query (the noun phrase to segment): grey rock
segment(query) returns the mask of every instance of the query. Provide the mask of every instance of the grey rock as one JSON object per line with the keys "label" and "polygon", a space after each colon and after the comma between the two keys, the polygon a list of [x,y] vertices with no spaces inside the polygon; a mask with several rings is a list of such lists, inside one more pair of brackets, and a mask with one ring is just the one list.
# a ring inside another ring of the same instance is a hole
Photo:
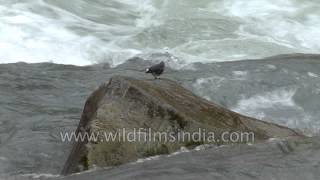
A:
{"label": "grey rock", "polygon": [[195,95],[190,91],[184,88],[176,82],[168,79],[153,80],[140,78],[138,79],[127,77],[115,76],[107,83],[102,85],[90,95],[86,102],[83,112],[76,134],[99,134],[98,140],[93,142],[87,140],[75,143],[73,147],[70,155],[63,169],[62,174],[68,174],[92,168],[96,166],[101,167],[115,166],[134,161],[138,159],[159,154],[165,154],[175,152],[182,146],[191,147],[208,142],[205,140],[197,141],[189,140],[187,141],[163,142],[160,138],[153,141],[139,141],[131,142],[119,140],[105,142],[100,132],[110,132],[117,133],[117,130],[125,128],[128,131],[134,131],[135,128],[151,129],[157,132],[165,132],[169,133],[174,132],[173,134],[176,138],[179,132],[186,132],[193,133],[203,129],[207,132],[214,132],[217,138],[215,142],[210,142],[218,145],[231,143],[222,140],[221,135],[225,132],[250,132],[254,133],[254,141],[259,142],[274,137],[280,138],[295,137],[303,137],[299,133],[286,127],[244,116],[234,112],[201,98]]}

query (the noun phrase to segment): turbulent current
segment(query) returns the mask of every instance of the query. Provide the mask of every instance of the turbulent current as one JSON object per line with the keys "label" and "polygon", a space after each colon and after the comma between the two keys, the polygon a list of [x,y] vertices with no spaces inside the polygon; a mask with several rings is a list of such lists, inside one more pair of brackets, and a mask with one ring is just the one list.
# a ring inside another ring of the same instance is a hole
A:
{"label": "turbulent current", "polygon": [[[320,125],[320,56],[316,55],[320,50],[320,6],[317,0],[74,0],[0,0],[0,177],[13,178],[14,174],[25,178],[56,178],[59,174],[72,145],[60,141],[59,132],[76,129],[84,103],[89,94],[113,75],[123,75],[135,77],[145,77],[141,70],[153,63],[163,60],[168,65],[163,77],[174,79],[196,94],[231,110],[266,121],[273,122],[293,128],[315,139],[319,135]],[[315,140],[315,145],[298,147],[296,153],[291,153],[291,148],[266,144],[218,150],[212,150],[174,157],[172,161],[161,158],[158,162],[150,161],[150,165],[127,165],[103,175],[104,171],[94,174],[97,179],[114,175],[118,179],[136,175],[137,180],[147,176],[143,172],[162,175],[167,173],[172,176],[181,173],[180,180],[184,177],[201,177],[202,173],[212,173],[207,179],[257,179],[261,174],[268,179],[317,179],[319,175],[320,159],[319,153],[320,145],[319,140]],[[249,169],[242,168],[241,163],[245,163]],[[82,179],[90,179],[85,174]],[[165,162],[170,169],[165,168]]]}
{"label": "turbulent current", "polygon": [[122,63],[132,56],[147,56],[151,53],[159,53],[168,52],[178,58],[177,63],[181,65],[197,62],[225,61],[264,57],[279,54],[296,52],[305,53],[317,53],[320,49],[320,16],[319,5],[316,0],[204,0],[197,1],[191,0],[136,0],[33,0],[0,0],[0,63],[23,61],[30,62],[50,62],[66,64],[85,65],[102,62],[107,62],[113,65],[117,65]]}

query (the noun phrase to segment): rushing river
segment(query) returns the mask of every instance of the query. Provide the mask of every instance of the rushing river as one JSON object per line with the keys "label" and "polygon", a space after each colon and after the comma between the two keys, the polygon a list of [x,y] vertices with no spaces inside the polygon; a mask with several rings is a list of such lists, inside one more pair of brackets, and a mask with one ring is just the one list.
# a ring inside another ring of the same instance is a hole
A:
{"label": "rushing river", "polygon": [[[58,132],[75,129],[79,121],[84,103],[89,94],[113,75],[125,75],[135,77],[146,77],[140,70],[160,60],[165,61],[169,67],[163,75],[167,78],[174,79],[198,95],[237,112],[260,119],[294,128],[315,139],[320,129],[320,55],[292,55],[263,58],[280,54],[310,53],[317,54],[320,50],[320,4],[315,0],[147,0],[0,0],[0,178],[40,178],[61,178],[59,174],[72,145],[61,142]],[[195,154],[191,153],[173,158],[168,164],[173,174],[184,171],[175,167],[175,163],[181,163],[179,167],[185,169],[187,176],[200,177],[203,172],[214,172],[217,179],[256,179],[261,174],[268,179],[317,179],[320,165],[319,156],[319,140],[312,140],[314,145],[297,147],[297,153],[293,155],[277,145],[258,145],[253,147],[245,146],[242,151],[249,153],[246,157],[236,148],[227,148],[225,152],[210,150]],[[143,165],[129,165],[118,169],[92,173],[97,178],[111,177],[108,173],[118,173],[119,180],[129,172],[127,176],[139,173],[139,177],[146,176]],[[149,171],[160,175],[167,171],[162,163],[166,162],[165,157],[161,157],[159,162],[150,161]],[[213,153],[217,156],[230,156],[232,160],[215,158],[207,164],[212,168],[205,169],[203,161]],[[246,162],[249,168],[245,169],[238,164]],[[86,179],[91,176],[84,175],[80,178]],[[239,61],[247,58],[254,61]],[[215,160],[219,160],[220,164],[214,164]],[[232,171],[226,169],[236,166]],[[133,57],[140,57],[129,61]],[[183,165],[184,159],[188,162]]]}
{"label": "rushing river", "polygon": [[264,57],[279,54],[296,52],[311,53],[318,53],[320,49],[320,14],[318,1],[314,0],[203,0],[196,1],[192,0],[107,0],[0,0],[0,63],[23,61],[30,62],[51,62],[64,64],[85,65],[102,62],[107,62],[113,65],[117,65],[122,63],[132,56],[147,56],[151,53],[168,52],[179,58],[182,65],[197,62],[225,61]]}

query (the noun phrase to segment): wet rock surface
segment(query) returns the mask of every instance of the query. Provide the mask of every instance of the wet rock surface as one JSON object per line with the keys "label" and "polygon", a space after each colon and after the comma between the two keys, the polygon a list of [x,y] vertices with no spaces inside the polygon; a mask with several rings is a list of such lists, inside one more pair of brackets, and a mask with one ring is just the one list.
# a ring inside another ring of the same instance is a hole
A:
{"label": "wet rock surface", "polygon": [[[46,63],[36,64],[17,63],[16,64],[0,64],[0,174],[4,175],[31,174],[29,173],[59,175],[73,145],[61,141],[60,132],[75,131],[77,127],[87,96],[114,75],[123,75],[138,78],[150,78],[140,71],[156,62],[145,61],[135,58],[115,68],[111,68],[107,65],[100,64],[92,66],[82,67]],[[234,110],[244,114],[300,130],[304,130],[314,136],[320,127],[319,112],[320,106],[319,102],[320,76],[320,55],[315,55],[293,54],[295,55],[278,56],[260,60],[216,63],[206,64],[197,63],[179,70],[167,68],[162,78],[166,78],[178,82],[184,87],[199,96],[214,102],[223,107]],[[167,61],[166,56],[160,56],[159,60]],[[291,164],[299,164],[303,162],[291,161]],[[297,158],[301,155],[296,153]],[[251,106],[247,105],[255,103]]]}
{"label": "wet rock surface", "polygon": [[[230,134],[234,132],[239,133],[252,133],[252,139],[243,140],[246,142],[237,141],[233,143],[246,143],[252,141],[265,140],[271,138],[282,138],[300,136],[300,134],[288,128],[271,123],[265,122],[238,114],[199,97],[195,95],[174,81],[167,79],[161,79],[153,80],[142,78],[139,79],[121,76],[113,76],[109,82],[102,85],[90,95],[86,102],[80,122],[76,133],[84,136],[87,134],[95,134],[99,135],[99,139],[89,143],[87,138],[85,142],[76,142],[66,163],[62,173],[67,174],[87,170],[96,166],[102,167],[107,166],[114,166],[134,161],[138,159],[154,155],[173,153],[183,146],[190,146],[196,144],[208,143],[206,139],[186,139],[182,141],[178,140],[179,133],[186,132],[191,134],[199,131],[212,132],[216,138],[214,142],[211,139],[210,143],[223,144],[231,143],[223,139],[222,134],[226,132]],[[131,141],[116,138],[107,142],[104,135],[98,133],[104,133],[123,134],[117,130],[124,130],[133,132],[140,129],[154,130],[156,132],[171,134],[177,139],[171,142],[160,136],[153,137],[148,140],[135,139]]]}
{"label": "wet rock surface", "polygon": [[170,179],[178,180],[187,179],[216,179],[220,180],[235,179],[244,180],[257,179],[261,180],[276,179],[289,179],[298,180],[302,179],[311,180],[316,180],[320,175],[319,169],[320,167],[320,146],[319,137],[296,140],[278,140],[266,143],[261,143],[249,146],[244,144],[236,145],[229,145],[217,147],[214,146],[204,150],[187,152],[172,156],[162,156],[158,157],[153,160],[147,160],[141,163],[129,164],[114,168],[98,170],[78,175],[73,175],[60,178],[66,180],[71,180],[76,179],[78,180],[90,178],[95,180],[110,179]]}

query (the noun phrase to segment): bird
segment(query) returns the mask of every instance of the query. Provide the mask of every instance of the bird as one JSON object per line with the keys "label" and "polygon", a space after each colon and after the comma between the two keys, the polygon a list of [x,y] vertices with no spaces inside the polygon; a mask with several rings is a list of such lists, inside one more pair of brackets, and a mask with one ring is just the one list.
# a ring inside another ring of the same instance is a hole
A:
{"label": "bird", "polygon": [[156,64],[150,67],[145,70],[145,73],[151,73],[154,77],[156,79],[162,74],[165,68],[165,64],[162,60],[159,64]]}

